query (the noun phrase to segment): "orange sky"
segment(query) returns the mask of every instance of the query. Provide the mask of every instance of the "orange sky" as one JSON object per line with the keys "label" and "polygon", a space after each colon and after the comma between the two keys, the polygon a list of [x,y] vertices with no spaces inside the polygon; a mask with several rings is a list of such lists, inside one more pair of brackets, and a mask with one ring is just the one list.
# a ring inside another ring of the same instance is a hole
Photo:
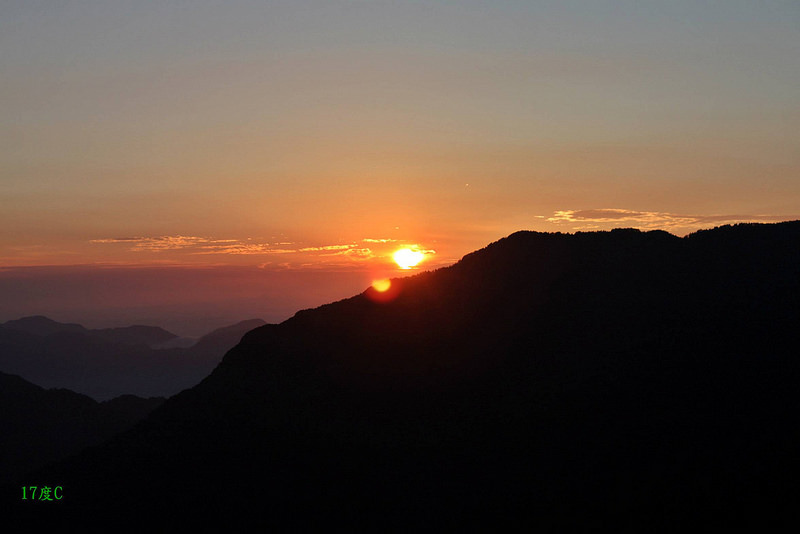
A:
{"label": "orange sky", "polygon": [[445,265],[518,229],[574,232],[617,227],[660,228],[681,235],[700,228],[741,221],[774,221],[800,218],[800,5],[794,2],[571,0],[559,1],[369,2],[354,0],[252,2],[199,0],[158,3],[73,0],[48,4],[22,2],[0,8],[0,267],[92,265],[113,266],[239,266],[274,272],[301,270],[401,273],[389,258],[398,246],[415,246],[427,253],[420,269]]}

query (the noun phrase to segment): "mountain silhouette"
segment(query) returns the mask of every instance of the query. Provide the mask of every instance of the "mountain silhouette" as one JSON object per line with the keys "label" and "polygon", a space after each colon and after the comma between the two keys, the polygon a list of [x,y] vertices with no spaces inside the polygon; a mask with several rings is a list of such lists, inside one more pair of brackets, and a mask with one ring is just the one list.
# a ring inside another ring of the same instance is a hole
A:
{"label": "mountain silhouette", "polygon": [[88,446],[96,445],[116,434],[131,427],[163,402],[164,398],[141,398],[130,395],[120,397],[101,403],[90,398],[65,389],[46,390],[19,377],[0,372],[0,436],[0,480],[4,481],[50,462],[69,456]]}
{"label": "mountain silhouette", "polygon": [[795,517],[800,395],[797,350],[800,319],[800,221],[768,225],[743,224],[702,231],[680,238],[661,231],[620,230],[575,234],[515,233],[467,256],[453,266],[392,281],[391,299],[370,288],[360,295],[299,313],[285,322],[251,330],[202,383],[169,399],[132,430],[18,483],[62,484],[70,499],[48,508],[19,502],[19,487],[9,485],[7,498],[26,521],[100,521],[130,526],[159,516],[160,526],[214,523],[271,527],[406,530],[412,528],[624,528],[637,530],[686,525],[756,525],[765,529]]}
{"label": "mountain silhouette", "polygon": [[8,321],[0,325],[3,328],[24,332],[38,336],[45,336],[65,332],[78,333],[101,337],[112,342],[130,345],[145,345],[151,347],[164,343],[178,336],[158,327],[138,325],[116,328],[94,329],[87,329],[80,324],[70,323],[61,323],[43,316],[30,316],[19,319]]}
{"label": "mountain silhouette", "polygon": [[191,347],[193,353],[215,359],[214,366],[221,360],[220,355],[222,355],[238,343],[241,338],[248,332],[265,324],[264,320],[258,319],[250,319],[217,329],[203,336]]}
{"label": "mountain silhouette", "polygon": [[63,388],[87,395],[99,400],[106,400],[125,394],[135,394],[141,396],[170,396],[199,382],[217,365],[226,351],[234,346],[248,330],[264,324],[259,318],[214,330],[189,347],[161,348],[171,342],[180,342],[181,338],[159,327],[137,325],[118,328],[88,329],[78,324],[61,323],[42,316],[32,316],[0,324],[0,371],[18,375],[38,385],[48,388]]}
{"label": "mountain silhouette", "polygon": [[135,345],[144,345],[150,347],[154,347],[177,337],[176,335],[159,327],[139,325],[132,326],[90,330],[93,334],[104,338],[110,341],[122,344]]}
{"label": "mountain silhouette", "polygon": [[9,329],[20,331],[39,336],[44,336],[60,332],[89,332],[86,328],[81,325],[73,323],[61,323],[43,316],[31,316],[13,320],[7,321],[0,326]]}

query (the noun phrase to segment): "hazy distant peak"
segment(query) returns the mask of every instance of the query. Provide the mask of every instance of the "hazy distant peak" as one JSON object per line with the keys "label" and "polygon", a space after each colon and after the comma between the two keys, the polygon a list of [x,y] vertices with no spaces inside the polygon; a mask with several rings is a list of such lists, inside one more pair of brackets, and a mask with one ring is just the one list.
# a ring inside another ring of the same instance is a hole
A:
{"label": "hazy distant peak", "polygon": [[220,350],[227,350],[236,345],[247,332],[267,324],[263,319],[249,319],[224,327],[219,328],[201,337],[193,347],[193,349],[200,352],[209,351],[213,353]]}
{"label": "hazy distant peak", "polygon": [[62,323],[40,315],[36,315],[8,321],[0,326],[10,329],[20,331],[39,336],[49,336],[55,334],[86,334],[97,337],[109,342],[127,345],[145,345],[150,347],[164,343],[178,336],[159,327],[153,326],[137,325],[122,327],[95,329],[88,329],[78,323]]}
{"label": "hazy distant peak", "polygon": [[92,334],[97,335],[109,341],[129,345],[141,344],[152,347],[165,343],[178,337],[178,336],[160,327],[140,325],[134,325],[125,327],[98,329],[91,330]]}
{"label": "hazy distant peak", "polygon": [[200,338],[200,341],[228,333],[244,331],[262,326],[267,323],[261,319],[250,319],[248,320],[244,320],[228,326],[218,328],[205,335]]}
{"label": "hazy distant peak", "polygon": [[43,336],[63,332],[84,332],[88,331],[82,326],[74,323],[61,323],[44,316],[38,315],[36,316],[30,316],[8,321],[0,325],[7,328],[25,332],[36,335]]}

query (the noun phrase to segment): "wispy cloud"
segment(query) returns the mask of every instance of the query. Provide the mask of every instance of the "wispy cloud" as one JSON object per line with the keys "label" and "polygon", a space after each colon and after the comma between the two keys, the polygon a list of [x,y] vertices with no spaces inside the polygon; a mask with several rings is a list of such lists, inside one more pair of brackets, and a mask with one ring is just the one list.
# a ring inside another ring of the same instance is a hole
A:
{"label": "wispy cloud", "polygon": [[335,251],[346,250],[352,248],[356,246],[355,244],[348,244],[344,245],[331,245],[312,247],[306,247],[298,249],[299,252],[322,251]]}
{"label": "wispy cloud", "polygon": [[375,257],[371,249],[366,247],[364,248],[351,248],[337,252],[336,255],[346,256],[352,258],[365,259]]}
{"label": "wispy cloud", "polygon": [[117,238],[113,238],[95,239],[89,242],[97,244],[110,243],[117,243],[136,242],[149,238],[135,237],[118,237]]}
{"label": "wispy cloud", "polygon": [[294,250],[286,249],[280,249],[272,248],[267,244],[231,243],[233,244],[211,244],[199,246],[193,253],[198,254],[232,254],[236,255],[269,254],[283,254],[295,252]]}
{"label": "wispy cloud", "polygon": [[137,252],[156,252],[180,250],[189,250],[204,251],[208,253],[241,253],[248,250],[253,250],[253,247],[263,247],[267,245],[254,245],[233,239],[214,239],[205,237],[176,235],[176,236],[134,237],[124,237],[97,239],[89,241],[94,244],[111,244],[118,243],[132,245],[130,250]]}
{"label": "wispy cloud", "polygon": [[116,244],[127,245],[130,252],[149,252],[158,253],[170,251],[177,251],[193,255],[216,254],[247,255],[287,255],[292,254],[326,256],[345,256],[352,259],[366,259],[374,257],[371,248],[361,247],[356,243],[310,246],[290,248],[285,247],[294,243],[289,242],[269,243],[261,243],[231,239],[217,239],[206,237],[178,235],[174,236],[132,237],[105,238],[90,240],[94,244]]}
{"label": "wispy cloud", "polygon": [[612,208],[579,210],[570,210],[556,211],[552,217],[547,218],[548,223],[580,225],[575,229],[588,228],[596,228],[598,224],[612,224],[625,223],[635,227],[652,229],[659,228],[669,229],[674,228],[699,228],[719,224],[742,222],[773,222],[787,220],[792,217],[769,215],[751,215],[733,214],[711,215],[689,215],[664,212],[640,211]]}

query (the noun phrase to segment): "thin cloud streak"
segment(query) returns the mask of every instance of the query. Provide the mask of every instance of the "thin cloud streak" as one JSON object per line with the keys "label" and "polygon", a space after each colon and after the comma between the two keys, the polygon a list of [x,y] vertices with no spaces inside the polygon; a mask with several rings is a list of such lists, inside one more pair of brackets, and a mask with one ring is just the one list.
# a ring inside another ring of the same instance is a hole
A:
{"label": "thin cloud streak", "polygon": [[213,239],[202,237],[177,235],[175,236],[135,237],[108,238],[91,240],[90,243],[95,244],[113,244],[117,243],[128,244],[134,244],[130,251],[147,251],[156,252],[172,250],[177,250],[197,248],[204,248],[212,250],[220,248],[227,248],[246,245],[232,239]]}
{"label": "thin cloud streak", "polygon": [[556,211],[553,216],[545,219],[549,222],[557,224],[578,224],[575,229],[590,228],[598,228],[593,223],[603,224],[630,223],[634,227],[650,229],[697,228],[729,223],[748,222],[775,222],[793,219],[793,217],[770,215],[743,215],[739,214],[701,215],[689,215],[664,212],[640,211],[612,208],[577,210],[566,210]]}
{"label": "thin cloud streak", "polygon": [[[297,255],[304,257],[328,258],[337,256],[352,262],[360,262],[379,257],[371,248],[362,246],[356,243],[326,245],[286,248],[290,242],[266,243],[257,243],[232,239],[217,239],[206,237],[175,235],[177,236],[127,237],[92,239],[90,244],[109,245],[126,245],[129,252],[140,253],[158,253],[173,252],[196,255]],[[363,242],[379,244],[383,245],[396,241],[392,239],[364,239]],[[330,265],[329,261],[322,259],[323,264]]]}
{"label": "thin cloud streak", "polygon": [[292,244],[283,242],[272,245],[268,243],[254,243],[231,239],[216,239],[204,237],[176,235],[178,236],[133,237],[107,238],[90,240],[91,244],[132,244],[130,251],[137,252],[187,251],[192,254],[286,254],[302,252],[347,249],[357,245],[333,245],[318,247],[292,248],[272,248]]}
{"label": "thin cloud streak", "polygon": [[356,246],[355,244],[350,244],[346,245],[331,245],[315,247],[307,247],[298,249],[299,252],[320,251],[328,251],[335,250],[333,251],[346,250],[352,248]]}

